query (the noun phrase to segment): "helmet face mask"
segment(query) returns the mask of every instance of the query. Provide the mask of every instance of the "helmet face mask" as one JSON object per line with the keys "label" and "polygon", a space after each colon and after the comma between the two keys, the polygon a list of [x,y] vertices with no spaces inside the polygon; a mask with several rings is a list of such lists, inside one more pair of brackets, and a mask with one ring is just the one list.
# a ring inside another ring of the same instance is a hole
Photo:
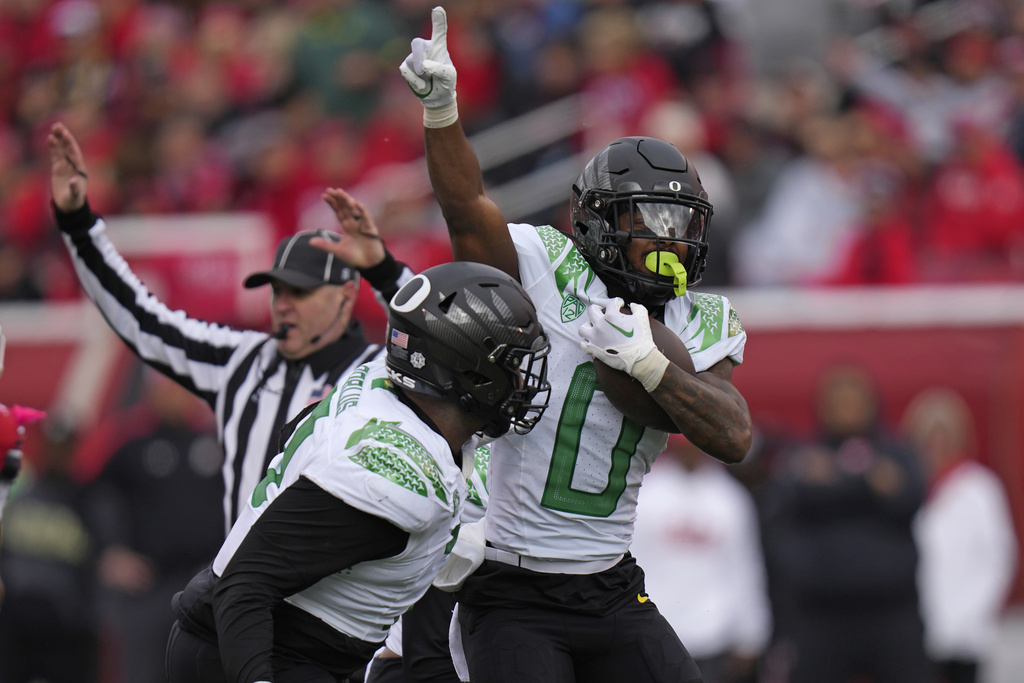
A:
{"label": "helmet face mask", "polygon": [[386,363],[393,382],[406,389],[452,400],[485,422],[482,433],[495,438],[514,428],[517,433],[527,433],[539,419],[547,405],[550,388],[547,382],[548,339],[537,319],[535,308],[519,283],[505,273],[482,264],[459,262],[437,265],[416,276],[397,293],[390,304]]}
{"label": "helmet face mask", "polygon": [[[546,379],[547,371],[547,357],[551,346],[545,334],[535,338],[531,348],[501,346],[489,355],[489,360],[507,371],[512,379],[512,388],[507,398],[499,405],[497,412],[502,416],[484,430],[485,435],[491,437],[501,436],[511,427],[518,434],[527,434],[540,418],[547,405],[550,389]],[[501,433],[492,433],[498,429]]]}
{"label": "helmet face mask", "polygon": [[698,284],[706,262],[708,246],[708,232],[712,210],[695,169],[674,146],[659,139],[635,137],[617,140],[600,152],[587,164],[573,188],[571,210],[574,238],[582,255],[606,283],[615,295],[650,306],[660,306],[676,295],[672,278],[632,266],[626,252],[633,239],[655,240],[654,251],[668,249],[668,243],[682,243],[688,247],[684,263],[687,285]]}

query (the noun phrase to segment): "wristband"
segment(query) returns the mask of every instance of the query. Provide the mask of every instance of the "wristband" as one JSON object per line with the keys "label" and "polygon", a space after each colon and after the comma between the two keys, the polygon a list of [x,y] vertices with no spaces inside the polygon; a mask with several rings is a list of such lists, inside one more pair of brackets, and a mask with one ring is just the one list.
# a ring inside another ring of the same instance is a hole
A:
{"label": "wristband", "polygon": [[640,382],[648,393],[652,392],[661,382],[670,362],[666,356],[656,348],[641,359],[634,363],[631,375]]}
{"label": "wristband", "polygon": [[361,276],[373,287],[379,290],[391,285],[402,275],[403,268],[390,252],[385,247],[385,258],[379,263],[366,269],[358,269]]}
{"label": "wristband", "polygon": [[457,99],[441,107],[433,108],[424,108],[424,115],[423,119],[424,127],[429,128],[443,128],[453,124],[458,118],[458,112]]}
{"label": "wristband", "polygon": [[96,223],[97,217],[91,210],[88,200],[86,199],[83,206],[68,212],[61,212],[51,200],[51,207],[54,213],[58,227],[63,232],[70,234],[81,233],[86,233]]}

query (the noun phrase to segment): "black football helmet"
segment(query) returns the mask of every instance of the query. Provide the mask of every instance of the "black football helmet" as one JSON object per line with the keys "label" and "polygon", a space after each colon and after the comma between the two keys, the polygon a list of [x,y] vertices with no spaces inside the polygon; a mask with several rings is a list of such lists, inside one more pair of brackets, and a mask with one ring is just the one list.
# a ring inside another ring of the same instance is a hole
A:
{"label": "black football helmet", "polygon": [[685,260],[686,285],[695,285],[700,282],[708,251],[708,230],[713,209],[695,168],[675,146],[660,139],[648,137],[628,137],[613,141],[588,162],[572,188],[571,213],[574,239],[582,255],[609,287],[611,294],[652,307],[661,306],[676,295],[678,283],[672,277],[632,267],[626,257],[625,250],[635,236],[656,239],[658,243],[681,242],[690,246]]}
{"label": "black football helmet", "polygon": [[452,262],[428,268],[404,285],[395,295],[389,305],[386,364],[392,381],[408,390],[456,400],[463,409],[485,419],[484,435],[497,438],[513,427],[517,433],[526,434],[540,418],[547,405],[550,389],[547,379],[547,356],[550,346],[530,298],[514,278],[491,266],[468,262]]}

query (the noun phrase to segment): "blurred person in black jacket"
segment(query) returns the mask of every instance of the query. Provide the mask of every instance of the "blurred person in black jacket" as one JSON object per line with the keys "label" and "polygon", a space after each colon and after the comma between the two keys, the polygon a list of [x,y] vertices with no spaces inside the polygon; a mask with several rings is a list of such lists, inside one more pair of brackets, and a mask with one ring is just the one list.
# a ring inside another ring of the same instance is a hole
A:
{"label": "blurred person in black jacket", "polygon": [[201,401],[181,386],[148,368],[144,376],[143,403],[130,412],[134,435],[113,453],[96,481],[97,490],[114,514],[108,516],[113,525],[104,531],[107,544],[99,558],[98,575],[104,590],[102,605],[111,628],[116,665],[123,683],[147,683],[164,680],[167,634],[175,619],[170,609],[172,595],[216,554],[223,536],[222,477],[223,456],[210,418]]}
{"label": "blurred person in black jacket", "polygon": [[95,570],[103,512],[93,490],[69,476],[69,466],[77,441],[75,433],[55,418],[44,423],[44,442],[39,462],[19,475],[20,484],[5,511],[1,565],[5,591],[4,604],[0,614],[0,680],[4,683],[27,683],[41,679],[51,683],[98,683],[100,642],[97,612]]}
{"label": "blurred person in black jacket", "polygon": [[847,683],[867,677],[874,683],[924,683],[929,679],[915,577],[918,556],[910,525],[924,498],[925,482],[913,451],[887,436],[881,424],[879,398],[876,387],[863,369],[839,364],[823,374],[814,399],[821,433],[815,441],[782,453],[770,489],[766,511],[766,556],[773,579],[779,640],[791,649],[790,683]]}

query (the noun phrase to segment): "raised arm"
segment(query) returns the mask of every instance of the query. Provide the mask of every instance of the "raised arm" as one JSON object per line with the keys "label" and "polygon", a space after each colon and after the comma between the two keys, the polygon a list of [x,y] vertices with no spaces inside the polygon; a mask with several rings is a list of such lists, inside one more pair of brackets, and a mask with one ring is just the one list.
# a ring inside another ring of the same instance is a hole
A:
{"label": "raised arm", "polygon": [[54,123],[47,140],[50,153],[51,167],[51,191],[54,204],[59,211],[69,213],[79,209],[85,205],[87,193],[87,173],[83,154],[76,140],[62,123]]}
{"label": "raised arm", "polygon": [[322,197],[335,213],[341,232],[341,239],[337,241],[316,237],[309,242],[313,246],[329,252],[358,269],[361,275],[372,287],[379,303],[386,310],[389,301],[399,289],[415,275],[407,265],[397,260],[387,250],[368,207],[340,188],[327,188]]}
{"label": "raised arm", "polygon": [[265,334],[238,330],[191,318],[184,312],[170,309],[145,287],[107,237],[104,222],[92,212],[87,201],[87,168],[81,149],[71,132],[61,123],[54,123],[47,138],[51,165],[51,193],[57,223],[84,292],[90,297],[115,333],[146,363],[172,378],[212,405],[226,381],[229,363],[236,350],[245,351],[268,338]]}
{"label": "raised arm", "polygon": [[401,72],[424,107],[425,149],[431,184],[447,224],[455,259],[479,262],[494,266],[518,278],[518,259],[505,219],[500,210],[485,194],[479,162],[458,119],[456,88],[457,74],[447,49],[447,17],[443,7],[435,7],[432,12],[432,33],[430,41],[415,37],[411,45],[412,51],[400,67]]}
{"label": "raised arm", "polygon": [[364,204],[340,188],[327,188],[321,197],[334,212],[340,228],[341,240],[334,241],[315,236],[310,242],[312,246],[327,251],[360,270],[370,269],[382,263],[387,257],[385,246],[371,213]]}

